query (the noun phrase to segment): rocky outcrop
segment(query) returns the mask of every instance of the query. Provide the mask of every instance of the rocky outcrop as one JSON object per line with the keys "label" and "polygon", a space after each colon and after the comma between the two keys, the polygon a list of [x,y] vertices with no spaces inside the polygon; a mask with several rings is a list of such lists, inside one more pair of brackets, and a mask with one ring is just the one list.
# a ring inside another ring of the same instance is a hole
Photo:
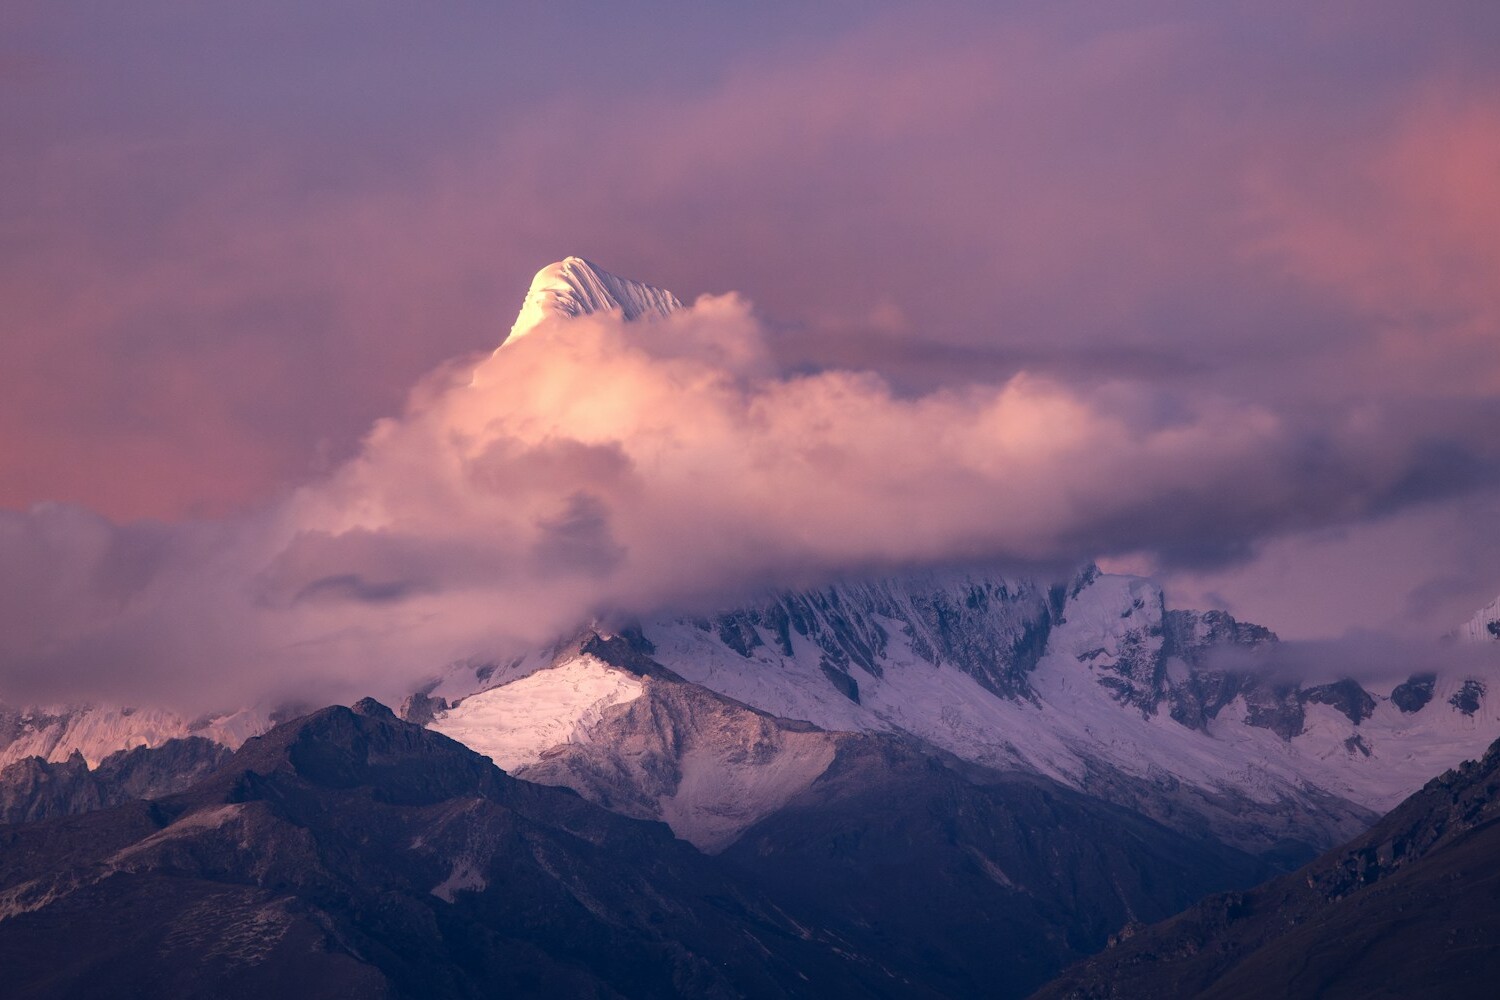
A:
{"label": "rocky outcrop", "polygon": [[1466,678],[1459,690],[1450,697],[1449,702],[1451,706],[1467,716],[1472,716],[1478,711],[1487,692],[1487,687],[1483,682],[1475,678]]}
{"label": "rocky outcrop", "polygon": [[1437,678],[1433,673],[1413,674],[1408,680],[1393,688],[1391,700],[1402,713],[1409,714],[1416,713],[1422,709],[1432,700]]}
{"label": "rocky outcrop", "polygon": [[[1044,653],[1053,615],[1050,594],[1036,583],[958,574],[931,575],[850,583],[817,590],[786,593],[759,607],[731,612],[697,622],[701,629],[715,633],[724,644],[748,659],[761,644],[763,631],[783,657],[798,655],[794,635],[814,646],[831,682],[857,701],[857,670],[878,678],[892,639],[890,622],[918,657],[955,666],[996,694],[1010,698],[1027,695],[1026,677]],[[852,684],[841,681],[835,675],[851,678]]]}
{"label": "rocky outcrop", "polygon": [[1300,870],[1250,891],[1214,896],[1156,927],[1128,926],[1104,953],[1079,965],[1038,993],[1039,998],[1257,997],[1490,996],[1500,969],[1500,895],[1493,878],[1500,856],[1500,748],[1499,741],[1483,757],[1437,777],[1359,837]]}
{"label": "rocky outcrop", "polygon": [[52,763],[37,757],[26,758],[0,770],[0,823],[21,823],[88,812],[136,799],[158,798],[184,789],[223,763],[232,754],[228,748],[207,739],[191,737],[171,740],[155,748],[140,747],[111,754],[92,770],[78,751],[64,762]]}
{"label": "rocky outcrop", "polygon": [[817,780],[830,764],[841,741],[861,738],[852,734],[828,734],[808,724],[772,717],[693,685],[663,678],[646,678],[642,696],[611,709],[576,742],[565,743],[544,752],[541,760],[513,772],[525,780],[573,788],[586,798],[624,815],[667,822],[677,834],[705,851],[717,851],[733,841],[750,825],[781,808],[790,798]]}

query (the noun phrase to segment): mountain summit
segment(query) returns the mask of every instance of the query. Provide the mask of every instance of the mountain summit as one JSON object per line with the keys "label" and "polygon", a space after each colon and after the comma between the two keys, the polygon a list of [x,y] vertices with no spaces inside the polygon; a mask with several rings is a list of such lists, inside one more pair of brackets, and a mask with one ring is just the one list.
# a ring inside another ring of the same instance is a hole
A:
{"label": "mountain summit", "polygon": [[512,340],[523,336],[548,319],[586,315],[619,310],[627,322],[646,316],[664,316],[683,307],[682,303],[669,291],[614,275],[579,257],[570,256],[539,270],[534,278],[508,338]]}

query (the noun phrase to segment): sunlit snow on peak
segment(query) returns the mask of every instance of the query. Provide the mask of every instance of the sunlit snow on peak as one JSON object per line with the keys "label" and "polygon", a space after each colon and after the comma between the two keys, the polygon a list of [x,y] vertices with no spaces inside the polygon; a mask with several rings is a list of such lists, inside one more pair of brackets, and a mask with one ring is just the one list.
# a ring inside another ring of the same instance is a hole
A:
{"label": "sunlit snow on peak", "polygon": [[539,270],[534,278],[508,339],[513,340],[530,332],[546,320],[561,317],[569,318],[618,310],[628,322],[646,316],[664,316],[680,308],[682,304],[671,292],[614,275],[579,257],[570,256]]}
{"label": "sunlit snow on peak", "polygon": [[639,680],[617,670],[588,655],[582,655],[520,679],[467,697],[433,722],[430,727],[491,758],[499,766],[508,771],[538,760],[543,750],[564,743],[587,739],[586,731],[609,707],[639,698],[644,688]]}

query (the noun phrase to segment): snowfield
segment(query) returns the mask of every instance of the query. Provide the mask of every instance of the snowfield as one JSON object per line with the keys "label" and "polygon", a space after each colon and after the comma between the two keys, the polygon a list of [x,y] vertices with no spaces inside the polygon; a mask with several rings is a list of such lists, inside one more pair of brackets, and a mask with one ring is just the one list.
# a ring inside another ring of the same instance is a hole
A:
{"label": "snowfield", "polygon": [[506,772],[540,760],[543,751],[562,744],[587,740],[590,728],[610,706],[632,701],[643,693],[641,681],[585,655],[470,696],[432,722],[430,727],[489,757]]}

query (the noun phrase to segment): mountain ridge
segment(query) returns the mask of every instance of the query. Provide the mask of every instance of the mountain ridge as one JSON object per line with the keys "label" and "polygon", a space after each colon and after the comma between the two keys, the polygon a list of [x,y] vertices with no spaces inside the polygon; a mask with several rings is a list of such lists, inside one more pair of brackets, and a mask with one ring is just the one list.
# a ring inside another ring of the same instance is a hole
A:
{"label": "mountain ridge", "polygon": [[1159,925],[1127,927],[1111,941],[1110,949],[1073,967],[1036,994],[1036,1000],[1128,1000],[1177,994],[1226,999],[1274,995],[1290,997],[1490,997],[1500,966],[1500,824],[1500,740],[1483,755],[1433,779],[1357,839],[1332,850],[1304,868],[1249,891],[1215,895]]}
{"label": "mountain ridge", "polygon": [[[442,734],[398,719],[388,707],[368,699],[290,720],[249,741],[218,769],[181,792],[70,817],[0,828],[0,951],[8,996],[131,994],[147,989],[172,995],[257,996],[278,988],[302,996],[807,996],[931,997],[948,981],[1007,997],[1022,996],[1068,960],[1102,944],[1102,923],[1174,911],[1210,887],[1253,883],[1265,866],[1217,843],[1196,841],[1038,778],[1013,779],[933,758],[909,740],[851,736],[860,749],[839,766],[846,782],[816,789],[775,824],[758,823],[753,849],[734,858],[703,855],[658,823],[622,817],[569,791],[519,780]],[[927,927],[928,946],[889,950],[885,930],[909,919],[860,907],[814,906],[775,874],[777,858],[799,856],[828,826],[889,831],[875,855],[843,850],[840,872],[873,883],[894,862],[929,890],[967,903],[949,915],[973,927],[1026,928],[1026,945],[984,933],[951,940]],[[981,819],[964,824],[953,844],[941,810],[891,808],[895,789],[937,789],[940,801]],[[1042,900],[1059,877],[1072,889],[1052,903]],[[1061,871],[1048,858],[1059,851],[1076,860]],[[1027,843],[1038,835],[1052,847],[1039,856]],[[1095,848],[1101,838],[1113,844],[1107,864]]]}

